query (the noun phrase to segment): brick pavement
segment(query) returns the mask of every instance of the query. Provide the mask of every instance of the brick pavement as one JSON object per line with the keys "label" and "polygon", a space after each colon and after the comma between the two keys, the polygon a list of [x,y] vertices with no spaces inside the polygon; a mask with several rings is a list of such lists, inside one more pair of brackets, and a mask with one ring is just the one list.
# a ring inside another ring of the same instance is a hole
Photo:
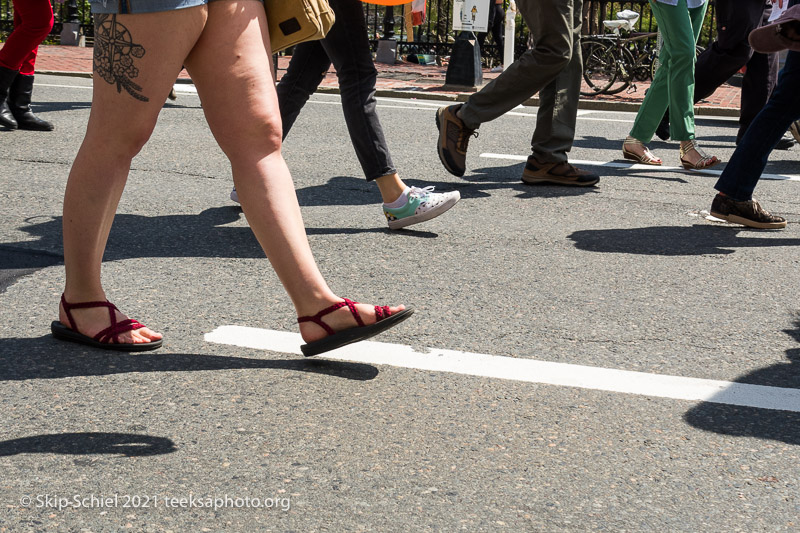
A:
{"label": "brick pavement", "polygon": [[[421,65],[403,61],[394,65],[376,64],[379,73],[377,84],[379,95],[425,98],[439,98],[464,99],[471,93],[444,89],[446,67],[434,65]],[[40,47],[37,62],[37,71],[41,73],[76,73],[87,75],[91,72],[92,62],[92,48],[51,45]],[[649,86],[648,82],[639,82],[634,89],[615,95],[600,95],[581,98],[581,108],[636,110]],[[697,114],[704,114],[738,116],[740,88],[725,83],[712,96],[697,105]],[[335,72],[331,69],[321,86],[322,90],[336,91],[338,87]],[[278,76],[282,75],[289,61],[289,57],[279,57]],[[483,74],[484,82],[488,82],[500,74],[487,71]],[[180,77],[188,79],[185,70]],[[529,103],[536,104],[535,98]]]}

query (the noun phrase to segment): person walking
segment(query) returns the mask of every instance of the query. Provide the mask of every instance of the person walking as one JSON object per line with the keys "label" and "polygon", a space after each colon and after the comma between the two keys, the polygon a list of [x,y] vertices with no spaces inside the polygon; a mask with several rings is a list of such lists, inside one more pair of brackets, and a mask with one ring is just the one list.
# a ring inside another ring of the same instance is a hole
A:
{"label": "person walking", "polygon": [[52,123],[38,117],[32,112],[30,107],[34,82],[35,63],[40,43],[49,35],[54,23],[53,11],[49,0],[14,0],[14,28],[0,51],[0,125],[12,130],[18,129],[41,131],[51,131],[55,128]]}
{"label": "person walking", "polygon": [[659,55],[660,66],[635,118],[634,124],[622,147],[623,157],[643,164],[662,165],[662,160],[654,155],[646,145],[650,142],[665,111],[669,106],[671,128],[670,137],[680,141],[679,157],[681,165],[686,169],[707,169],[722,162],[716,157],[707,155],[700,147],[695,137],[694,107],[693,103],[695,64],[696,55],[695,48],[703,23],[707,7],[707,0],[650,0],[650,7],[655,17],[664,42]]}
{"label": "person walking", "polygon": [[[246,218],[294,305],[305,355],[314,355],[376,335],[408,318],[413,311],[402,306],[370,306],[337,296],[326,283],[315,262],[306,235],[292,179],[281,152],[281,122],[271,69],[266,14],[262,2],[255,0],[129,0],[125,2],[98,0],[92,2],[95,25],[92,108],[85,136],[70,172],[63,207],[63,238],[66,281],[59,308],[59,319],[50,326],[54,337],[110,350],[141,351],[161,347],[162,335],[127,317],[107,300],[101,280],[101,261],[114,217],[129,173],[131,161],[149,139],[174,80],[185,65],[197,88],[210,129],[229,160]],[[129,290],[136,291],[136,277],[129,278]],[[158,239],[158,235],[142,235],[141,239]]]}
{"label": "person walking", "polygon": [[800,5],[795,1],[775,22],[753,31],[748,39],[755,50],[770,53],[785,49],[789,50],[777,84],[768,102],[755,118],[745,133],[726,167],[715,185],[718,194],[713,198],[710,215],[726,221],[760,229],[779,229],[787,226],[786,219],[768,212],[751,196],[766,166],[770,154],[789,126],[800,119],[800,29]]}
{"label": "person walking", "polygon": [[[453,207],[460,199],[459,191],[436,193],[432,185],[424,188],[408,186],[400,177],[392,159],[376,109],[376,90],[377,72],[372,59],[365,17],[360,0],[328,0],[337,20],[324,39],[301,43],[294,48],[287,71],[278,83],[277,90],[284,140],[310,97],[316,91],[333,63],[337,73],[344,117],[353,147],[367,180],[376,182],[383,201],[383,212],[390,229],[398,229],[435,218]],[[231,199],[238,203],[240,194],[234,189],[231,193]]]}
{"label": "person walking", "polygon": [[[717,32],[715,41],[698,56],[695,69],[694,104],[708,97],[744,67],[746,68],[742,81],[740,104],[739,127],[736,138],[737,145],[750,124],[768,100],[777,82],[779,66],[779,59],[777,53],[765,54],[754,52],[748,41],[749,32],[767,23],[772,12],[771,3],[765,0],[717,0],[715,4],[715,15]],[[668,109],[656,131],[656,135],[663,140],[668,140],[671,134]],[[791,134],[786,133],[776,145],[776,149],[787,150],[796,144]]]}
{"label": "person walking", "polygon": [[[482,51],[487,36],[491,33],[496,47],[496,59],[502,64],[504,47],[504,32],[503,30],[505,17],[504,4],[504,0],[490,0],[487,26],[488,32],[479,32],[477,35],[479,47]],[[492,71],[502,72],[502,65],[499,64],[499,70],[497,66]]]}
{"label": "person walking", "polygon": [[566,2],[558,0],[517,0],[518,11],[530,29],[534,44],[495,79],[469,98],[465,103],[440,108],[436,115],[436,123],[439,130],[437,149],[441,162],[450,173],[460,177],[466,172],[466,157],[470,138],[477,135],[477,130],[482,123],[496,119],[525,101],[538,92],[540,101],[536,124],[532,139],[532,154],[528,158],[521,179],[526,184],[553,184],[571,186],[592,186],[599,182],[599,176],[571,165],[567,157],[574,140],[582,72],[580,33],[582,22],[582,0]]}

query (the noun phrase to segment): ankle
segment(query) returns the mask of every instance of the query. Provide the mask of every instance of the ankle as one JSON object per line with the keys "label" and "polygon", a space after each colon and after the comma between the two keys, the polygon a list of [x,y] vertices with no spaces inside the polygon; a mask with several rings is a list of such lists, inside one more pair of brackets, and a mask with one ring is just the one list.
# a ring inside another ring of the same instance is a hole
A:
{"label": "ankle", "polygon": [[107,297],[102,288],[64,288],[63,295],[64,299],[69,303],[80,303],[96,301],[106,301]]}
{"label": "ankle", "polygon": [[309,316],[313,316],[324,309],[332,305],[343,301],[344,299],[331,292],[326,294],[317,294],[306,298],[301,302],[296,302],[295,305],[296,313],[298,317]]}
{"label": "ankle", "polygon": [[397,200],[404,192],[408,187],[400,178],[397,172],[376,178],[375,182],[379,189],[383,203],[391,203]]}
{"label": "ankle", "polygon": [[393,201],[389,202],[384,201],[384,206],[388,208],[395,209],[403,207],[408,201],[408,196],[412,188],[408,187],[402,191],[400,195],[396,197]]}

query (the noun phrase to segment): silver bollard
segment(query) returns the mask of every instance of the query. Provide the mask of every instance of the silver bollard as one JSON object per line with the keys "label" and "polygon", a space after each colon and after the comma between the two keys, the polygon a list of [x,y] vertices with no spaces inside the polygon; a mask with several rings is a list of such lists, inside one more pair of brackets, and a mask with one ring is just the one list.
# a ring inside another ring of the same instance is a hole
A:
{"label": "silver bollard", "polygon": [[514,0],[511,0],[505,15],[505,32],[503,58],[503,70],[507,69],[514,61],[515,29],[515,18],[517,13],[517,9]]}

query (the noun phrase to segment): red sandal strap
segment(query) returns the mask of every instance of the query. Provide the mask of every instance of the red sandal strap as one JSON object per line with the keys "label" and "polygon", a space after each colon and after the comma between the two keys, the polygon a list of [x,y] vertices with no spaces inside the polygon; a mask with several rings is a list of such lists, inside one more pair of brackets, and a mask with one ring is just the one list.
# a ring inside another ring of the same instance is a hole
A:
{"label": "red sandal strap", "polygon": [[98,301],[74,303],[67,302],[62,292],[61,299],[61,303],[63,307],[71,328],[75,332],[80,333],[74,320],[71,311],[75,309],[82,309],[102,307],[107,307],[109,314],[110,326],[104,329],[94,336],[93,339],[102,343],[108,343],[110,339],[115,343],[119,343],[118,335],[130,331],[146,327],[139,322],[133,319],[128,319],[121,321],[117,321],[115,312],[119,310],[115,305],[108,301]]}
{"label": "red sandal strap", "polygon": [[297,319],[298,323],[308,322],[312,322],[323,328],[329,336],[334,335],[336,332],[328,325],[321,320],[323,316],[339,309],[345,306],[347,306],[358,325],[362,327],[365,325],[358,311],[355,306],[359,303],[344,298],[342,302],[336,303],[312,316],[304,316]]}
{"label": "red sandal strap", "polygon": [[115,323],[103,330],[93,337],[96,341],[103,343],[108,343],[111,339],[115,343],[119,343],[118,335],[126,332],[143,328],[144,325],[133,319],[128,319]]}
{"label": "red sandal strap", "polygon": [[107,307],[109,311],[111,324],[113,325],[116,321],[115,311],[118,310],[115,305],[107,301],[96,301],[76,303],[70,303],[66,301],[63,292],[61,298],[61,303],[70,324],[71,329],[78,332],[77,324],[73,318],[71,311],[75,309],[81,309],[101,307]]}
{"label": "red sandal strap", "polygon": [[376,318],[376,322],[388,317],[391,316],[391,312],[389,306],[377,306],[376,304],[375,308]]}

